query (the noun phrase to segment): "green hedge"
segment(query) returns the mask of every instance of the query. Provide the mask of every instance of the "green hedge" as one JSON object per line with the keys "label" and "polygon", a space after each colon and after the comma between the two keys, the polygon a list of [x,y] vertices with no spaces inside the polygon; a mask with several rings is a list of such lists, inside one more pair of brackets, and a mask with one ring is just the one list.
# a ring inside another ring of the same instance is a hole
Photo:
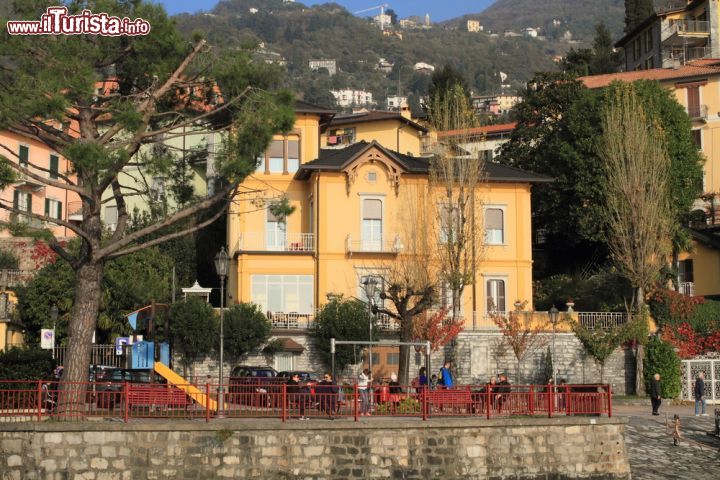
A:
{"label": "green hedge", "polygon": [[649,390],[650,380],[655,373],[659,373],[661,377],[662,398],[678,398],[681,392],[681,361],[677,354],[671,345],[663,341],[657,337],[652,337],[647,346],[646,356],[644,362],[644,374],[646,384]]}
{"label": "green hedge", "polygon": [[13,347],[3,352],[0,352],[0,380],[34,380],[50,379],[56,364],[53,358],[50,350],[44,350],[32,347]]}

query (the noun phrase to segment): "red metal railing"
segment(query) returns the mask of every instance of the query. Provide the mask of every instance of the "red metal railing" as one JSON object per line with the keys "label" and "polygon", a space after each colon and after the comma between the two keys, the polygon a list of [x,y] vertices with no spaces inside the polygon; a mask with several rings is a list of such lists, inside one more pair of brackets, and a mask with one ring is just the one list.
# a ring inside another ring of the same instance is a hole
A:
{"label": "red metal railing", "polygon": [[[225,388],[224,411],[218,417],[241,418],[276,418],[282,420],[308,418],[342,418],[358,420],[366,412],[373,416],[422,418],[469,416],[492,418],[515,416],[531,416],[612,415],[612,393],[609,385],[564,385],[554,388],[548,385],[462,385],[450,389],[421,387],[379,386],[366,396],[357,385],[317,385],[313,387],[278,384],[266,385],[255,384],[231,384]],[[218,385],[208,384],[200,386],[192,393],[186,393],[184,385],[85,382],[66,389],[67,384],[44,381],[0,381],[0,421],[40,421],[50,418],[65,420],[90,417],[120,418],[126,422],[136,418],[203,419],[209,422],[215,415]]]}

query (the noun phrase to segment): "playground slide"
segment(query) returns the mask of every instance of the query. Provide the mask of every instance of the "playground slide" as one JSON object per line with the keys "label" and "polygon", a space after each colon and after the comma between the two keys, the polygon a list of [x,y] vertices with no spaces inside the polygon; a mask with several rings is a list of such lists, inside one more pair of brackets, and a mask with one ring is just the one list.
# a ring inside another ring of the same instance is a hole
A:
{"label": "playground slide", "polygon": [[217,401],[210,399],[208,399],[206,393],[191,385],[187,381],[164,364],[160,362],[154,362],[154,371],[167,380],[169,384],[173,385],[186,392],[187,395],[201,405],[207,407],[206,402],[209,402],[209,409],[216,411],[217,409]]}

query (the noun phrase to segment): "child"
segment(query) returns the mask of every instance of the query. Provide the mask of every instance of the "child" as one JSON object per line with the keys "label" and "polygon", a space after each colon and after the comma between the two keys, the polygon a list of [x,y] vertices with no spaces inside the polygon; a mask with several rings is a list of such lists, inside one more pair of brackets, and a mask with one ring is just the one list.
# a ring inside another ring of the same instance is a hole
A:
{"label": "child", "polygon": [[435,374],[434,373],[431,377],[430,384],[430,389],[433,390],[437,389],[438,383],[438,376]]}
{"label": "child", "polygon": [[673,443],[675,446],[679,445],[679,440],[682,436],[680,430],[680,418],[678,414],[675,414],[671,425],[672,430],[671,435],[673,438]]}

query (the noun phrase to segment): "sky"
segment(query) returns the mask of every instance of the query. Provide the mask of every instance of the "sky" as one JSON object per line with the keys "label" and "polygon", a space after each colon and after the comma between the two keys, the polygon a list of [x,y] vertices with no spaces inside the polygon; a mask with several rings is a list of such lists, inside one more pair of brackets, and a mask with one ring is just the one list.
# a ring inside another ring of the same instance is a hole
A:
{"label": "sky", "polygon": [[[352,12],[359,11],[386,3],[402,18],[413,15],[423,16],[428,12],[433,22],[441,21],[471,13],[479,13],[496,0],[450,0],[446,1],[430,0],[336,0],[334,2],[342,5]],[[163,4],[168,12],[172,14],[184,12],[194,13],[199,10],[209,10],[219,1],[215,0],[155,0]],[[327,0],[319,1],[308,0],[300,2],[307,4],[318,4],[327,3]],[[258,6],[262,4],[264,0],[257,0]],[[367,13],[376,14],[377,10]]]}

